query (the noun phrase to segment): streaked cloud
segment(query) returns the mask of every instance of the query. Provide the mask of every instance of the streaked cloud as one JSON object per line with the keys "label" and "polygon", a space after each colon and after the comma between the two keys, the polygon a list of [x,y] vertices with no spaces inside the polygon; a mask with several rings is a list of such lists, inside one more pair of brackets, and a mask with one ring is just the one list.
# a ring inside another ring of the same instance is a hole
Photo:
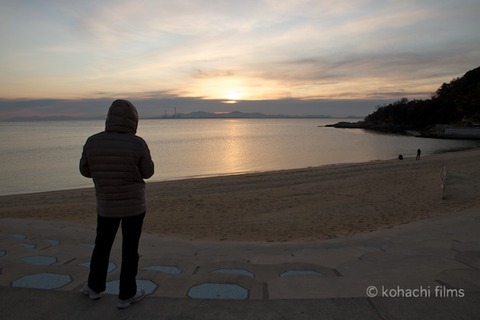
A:
{"label": "streaked cloud", "polygon": [[35,99],[78,99],[101,98],[120,94],[151,97],[153,91],[172,96],[221,100],[233,95],[246,100],[281,99],[340,99],[344,100],[395,99],[401,96],[412,98],[426,98],[442,84],[478,66],[480,59],[480,21],[477,16],[480,11],[480,2],[476,0],[447,1],[443,0],[407,1],[339,0],[334,2],[321,0],[256,1],[252,0],[113,1],[20,1],[8,0],[3,2],[0,14],[0,38],[5,49],[0,54],[0,97],[6,99],[28,98]]}

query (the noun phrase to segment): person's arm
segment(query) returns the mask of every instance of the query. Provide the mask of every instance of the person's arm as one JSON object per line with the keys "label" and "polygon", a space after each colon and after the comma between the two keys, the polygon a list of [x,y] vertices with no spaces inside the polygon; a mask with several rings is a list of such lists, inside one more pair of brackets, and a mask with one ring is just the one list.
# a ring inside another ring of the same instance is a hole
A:
{"label": "person's arm", "polygon": [[143,179],[147,179],[154,175],[154,164],[151,157],[149,149],[146,143],[143,146],[142,155],[140,159],[139,165],[139,169]]}
{"label": "person's arm", "polygon": [[86,177],[90,178],[92,177],[88,162],[88,160],[86,154],[85,146],[84,146],[82,154],[79,165],[79,169],[81,174]]}

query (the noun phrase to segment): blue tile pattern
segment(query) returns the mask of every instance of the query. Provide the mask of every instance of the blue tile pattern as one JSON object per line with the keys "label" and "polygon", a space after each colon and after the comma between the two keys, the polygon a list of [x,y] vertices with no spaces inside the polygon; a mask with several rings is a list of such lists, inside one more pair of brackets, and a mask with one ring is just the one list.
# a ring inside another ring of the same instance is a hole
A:
{"label": "blue tile pattern", "polygon": [[284,277],[301,276],[323,276],[323,274],[319,272],[311,270],[303,270],[305,271],[299,270],[290,270],[292,271],[287,271],[280,274],[280,277]]}
{"label": "blue tile pattern", "polygon": [[255,278],[255,274],[247,270],[243,269],[233,269],[221,268],[223,269],[218,269],[212,272],[212,273],[229,274],[245,276],[249,278],[254,279]]}
{"label": "blue tile pattern", "polygon": [[211,283],[205,283],[192,287],[188,292],[187,296],[194,299],[214,299],[237,300],[243,300],[248,299],[248,295],[249,291],[239,285],[235,284]]}
{"label": "blue tile pattern", "polygon": [[44,266],[51,265],[57,262],[57,258],[56,257],[48,256],[29,256],[21,259],[21,261],[27,264],[33,265]]}
{"label": "blue tile pattern", "polygon": [[182,270],[175,266],[157,266],[153,265],[155,266],[149,266],[142,268],[142,270],[155,271],[164,273],[172,275],[180,275],[182,272]]}
{"label": "blue tile pattern", "polygon": [[45,242],[46,242],[51,246],[56,246],[60,245],[60,241],[59,240],[55,240],[49,239],[50,240],[45,240]]}
{"label": "blue tile pattern", "polygon": [[21,278],[12,282],[13,287],[31,288],[40,289],[56,289],[60,288],[64,286],[72,281],[70,275],[49,273],[40,273],[38,274],[29,275]]}

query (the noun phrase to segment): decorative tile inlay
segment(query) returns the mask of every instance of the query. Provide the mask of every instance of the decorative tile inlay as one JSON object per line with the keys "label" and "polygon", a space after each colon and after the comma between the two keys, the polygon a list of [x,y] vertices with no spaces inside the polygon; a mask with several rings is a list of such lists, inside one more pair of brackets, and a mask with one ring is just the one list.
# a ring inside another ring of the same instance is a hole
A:
{"label": "decorative tile inlay", "polygon": [[213,273],[229,274],[245,276],[253,279],[255,278],[255,274],[247,270],[243,269],[230,269],[224,268],[226,269],[221,268],[223,269],[218,269],[212,272]]}
{"label": "decorative tile inlay", "polygon": [[45,273],[39,273],[41,274],[36,274],[25,276],[19,279],[12,282],[13,287],[31,288],[40,289],[57,289],[62,287],[71,282],[72,278],[68,275],[61,274]]}
{"label": "decorative tile inlay", "polygon": [[49,244],[51,245],[49,246],[57,246],[61,243],[60,242],[59,240],[44,240]]}
{"label": "decorative tile inlay", "polygon": [[142,268],[142,270],[155,271],[156,271],[172,275],[180,275],[182,272],[182,270],[177,267],[173,266],[149,266]]}
{"label": "decorative tile inlay", "polygon": [[57,258],[56,257],[48,256],[29,256],[21,259],[22,262],[32,265],[41,265],[45,266],[47,265],[51,265],[57,262]]}
{"label": "decorative tile inlay", "polygon": [[187,294],[188,297],[195,299],[215,299],[238,300],[243,300],[248,299],[248,290],[236,284],[207,283],[203,283],[205,284],[198,285],[191,288]]}
{"label": "decorative tile inlay", "polygon": [[287,271],[280,274],[280,277],[284,277],[301,276],[323,276],[323,274],[319,272],[310,270],[303,270],[305,271],[299,270],[290,270],[292,271]]}

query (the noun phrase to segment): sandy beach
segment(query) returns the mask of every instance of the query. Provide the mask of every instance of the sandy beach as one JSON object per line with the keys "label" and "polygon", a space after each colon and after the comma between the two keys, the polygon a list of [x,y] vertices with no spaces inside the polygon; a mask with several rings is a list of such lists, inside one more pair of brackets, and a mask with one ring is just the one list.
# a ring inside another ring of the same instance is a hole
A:
{"label": "sandy beach", "polygon": [[[480,150],[469,150],[426,156],[417,162],[413,157],[402,160],[375,161],[366,163],[334,165],[312,168],[218,177],[147,183],[148,210],[143,232],[174,238],[193,240],[236,241],[273,241],[277,242],[334,238],[393,226],[440,215],[451,214],[463,209],[480,207]],[[96,222],[94,188],[85,189],[58,191],[0,197],[0,218],[13,218],[47,220],[60,220],[92,224]],[[442,199],[442,172],[445,164],[447,172],[445,199]]]}

